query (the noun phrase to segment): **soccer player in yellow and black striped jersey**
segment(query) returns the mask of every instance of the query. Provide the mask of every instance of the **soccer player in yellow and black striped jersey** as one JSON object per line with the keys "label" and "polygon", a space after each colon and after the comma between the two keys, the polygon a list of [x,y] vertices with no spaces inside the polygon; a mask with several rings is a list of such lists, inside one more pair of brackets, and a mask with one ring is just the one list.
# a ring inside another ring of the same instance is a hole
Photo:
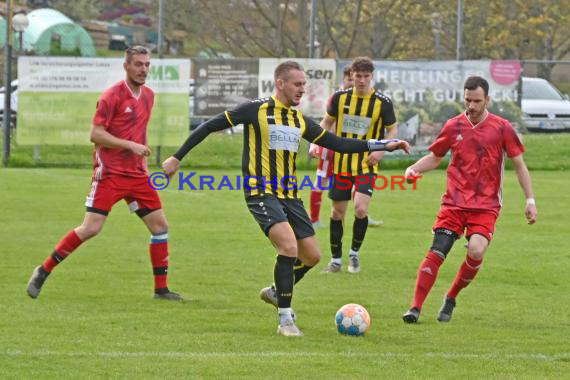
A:
{"label": "soccer player in yellow and black striped jersey", "polygon": [[303,335],[295,323],[295,317],[291,307],[294,283],[298,282],[320,259],[320,251],[312,225],[303,205],[297,194],[295,162],[301,137],[309,141],[340,152],[351,153],[400,149],[409,150],[409,145],[404,141],[384,142],[372,139],[368,141],[338,137],[324,130],[314,121],[303,116],[299,111],[291,108],[298,105],[305,90],[306,80],[304,70],[297,62],[287,61],[278,65],[274,74],[276,93],[270,97],[251,101],[216,116],[198,127],[174,155],[163,163],[163,171],[170,176],[178,170],[180,162],[189,151],[211,133],[240,124],[244,124],[244,146],[242,164],[246,202],[250,211],[277,251],[277,257],[274,269],[274,286],[262,289],[260,296],[264,301],[277,307],[279,316],[278,334],[289,336]]}
{"label": "soccer player in yellow and black striped jersey", "polygon": [[[351,248],[349,252],[349,272],[356,273],[360,271],[360,262],[358,254],[368,227],[368,210],[373,190],[373,178],[378,173],[378,162],[383,156],[383,152],[344,153],[336,151],[334,157],[333,183],[328,197],[333,201],[330,225],[330,241],[332,257],[331,261],[325,269],[325,272],[340,272],[342,265],[342,250],[343,222],[352,194],[352,187],[355,187],[354,197],[355,215]],[[374,66],[372,60],[367,57],[359,57],[354,59],[351,65],[354,84],[352,88],[340,90],[334,93],[329,100],[326,114],[320,125],[325,129],[333,130],[337,136],[366,140],[373,139],[393,138],[397,135],[395,114],[391,99],[375,90],[371,85],[373,76]],[[356,176],[368,176],[366,183],[356,183]],[[344,185],[349,181],[353,184],[349,188],[339,189],[339,178]]]}

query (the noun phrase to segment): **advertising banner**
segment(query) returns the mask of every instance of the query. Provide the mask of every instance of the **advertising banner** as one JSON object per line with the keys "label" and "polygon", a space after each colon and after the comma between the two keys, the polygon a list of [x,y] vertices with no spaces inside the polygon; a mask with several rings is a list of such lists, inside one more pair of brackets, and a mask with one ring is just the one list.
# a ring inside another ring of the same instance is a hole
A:
{"label": "advertising banner", "polygon": [[[520,110],[517,105],[519,80],[522,72],[522,67],[519,61],[374,61],[375,68],[373,83],[374,87],[391,98],[398,116],[398,122],[406,130],[401,134],[409,137],[415,144],[424,147],[431,143],[446,120],[463,111],[463,83],[468,76],[477,75],[486,79],[490,86],[489,94],[491,98],[490,110],[515,123],[520,121]],[[351,61],[343,60],[337,62],[337,73],[341,73],[345,66],[350,65]]]}
{"label": "advertising banner", "polygon": [[226,110],[231,109],[240,104],[249,100],[258,98],[258,83],[259,59],[194,59],[193,70],[192,76],[194,81],[193,116],[204,117],[210,117]]}
{"label": "advertising banner", "polygon": [[[335,60],[329,59],[294,59],[304,67],[306,74],[307,82],[305,95],[303,97],[299,108],[303,114],[310,116],[320,121],[326,112],[326,103],[329,96],[335,91],[336,75],[336,65]],[[274,92],[274,70],[278,64],[286,59],[261,58],[259,61],[259,97],[264,97],[271,96]]]}
{"label": "advertising banner", "polygon": [[[116,82],[124,79],[123,59],[117,58],[28,57],[21,57],[18,61],[19,82],[17,142],[21,144],[90,145],[89,135],[97,101],[102,92]],[[155,92],[155,103],[148,130],[148,145],[177,146],[187,137],[189,124],[188,111],[188,81],[190,70],[190,61],[179,59],[153,59],[146,84]]]}

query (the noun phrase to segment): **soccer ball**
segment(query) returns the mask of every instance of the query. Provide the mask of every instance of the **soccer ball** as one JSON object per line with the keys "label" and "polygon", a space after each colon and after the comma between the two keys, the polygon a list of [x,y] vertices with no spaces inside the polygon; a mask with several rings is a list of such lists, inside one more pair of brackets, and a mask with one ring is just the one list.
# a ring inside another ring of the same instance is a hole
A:
{"label": "soccer ball", "polygon": [[368,331],[370,324],[370,317],[368,311],[362,306],[358,304],[346,304],[337,311],[335,318],[337,329],[340,334],[354,336],[363,336]]}

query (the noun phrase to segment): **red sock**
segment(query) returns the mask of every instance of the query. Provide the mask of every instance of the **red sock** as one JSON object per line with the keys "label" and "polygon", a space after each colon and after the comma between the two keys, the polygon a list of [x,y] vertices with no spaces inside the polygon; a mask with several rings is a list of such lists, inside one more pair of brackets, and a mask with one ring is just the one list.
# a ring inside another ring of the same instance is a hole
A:
{"label": "red sock", "polygon": [[83,243],[74,230],[70,230],[65,236],[57,245],[52,255],[48,256],[45,260],[42,265],[46,272],[51,272],[54,268],[56,266],[68,256]]}
{"label": "red sock", "polygon": [[153,267],[154,281],[155,289],[163,289],[167,288],[168,256],[168,233],[156,235],[151,236],[150,249],[150,259]]}
{"label": "red sock", "polygon": [[459,292],[464,288],[468,286],[470,282],[474,279],[479,270],[483,260],[475,260],[468,256],[466,256],[466,259],[461,266],[453,283],[450,289],[447,294],[449,298],[456,298]]}
{"label": "red sock", "polygon": [[321,192],[313,190],[310,193],[310,215],[311,221],[312,223],[316,222],[320,220],[320,211],[322,200],[322,192]]}
{"label": "red sock", "polygon": [[412,306],[421,310],[424,302],[435,282],[438,274],[439,269],[442,264],[444,259],[432,251],[430,250],[422,262],[419,268],[416,283],[414,298]]}

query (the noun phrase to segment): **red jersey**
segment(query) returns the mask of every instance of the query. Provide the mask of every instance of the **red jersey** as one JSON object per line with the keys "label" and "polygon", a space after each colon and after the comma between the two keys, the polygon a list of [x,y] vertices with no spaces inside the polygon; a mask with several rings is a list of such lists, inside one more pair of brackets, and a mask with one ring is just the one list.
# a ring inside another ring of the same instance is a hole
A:
{"label": "red jersey", "polygon": [[[154,92],[146,86],[141,86],[139,96],[135,96],[123,79],[104,91],[97,103],[96,113],[93,118],[93,125],[103,126],[107,132],[118,138],[132,141],[143,145],[147,145],[147,127],[151,114],[154,102]],[[147,170],[146,157],[136,155],[127,149],[107,148],[95,144],[94,157],[94,175],[99,179],[108,175],[120,175],[130,177],[143,177],[148,174]]]}
{"label": "red jersey", "polygon": [[451,158],[447,171],[447,188],[442,200],[442,204],[448,207],[478,211],[491,211],[498,215],[501,207],[501,191],[504,166],[504,153],[510,158],[520,155],[524,152],[524,147],[520,141],[514,129],[508,121],[496,115],[488,113],[484,120],[474,126],[469,120],[465,112],[447,121],[436,140],[428,149],[437,156],[442,158],[451,148]]}

